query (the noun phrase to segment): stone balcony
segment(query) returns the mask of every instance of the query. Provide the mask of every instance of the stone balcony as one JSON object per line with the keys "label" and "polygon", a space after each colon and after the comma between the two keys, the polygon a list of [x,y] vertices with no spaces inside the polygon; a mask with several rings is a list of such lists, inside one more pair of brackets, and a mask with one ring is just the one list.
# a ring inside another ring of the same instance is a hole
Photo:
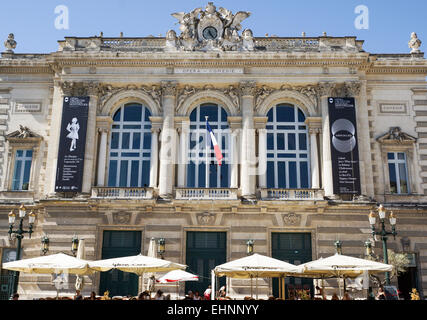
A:
{"label": "stone balcony", "polygon": [[92,193],[91,198],[100,199],[153,199],[153,188],[133,187],[92,187]]}
{"label": "stone balcony", "polygon": [[175,188],[175,198],[178,200],[238,200],[238,188]]}
{"label": "stone balcony", "polygon": [[297,201],[304,200],[324,200],[324,190],[320,189],[261,189],[260,192],[262,200],[299,200]]}
{"label": "stone balcony", "polygon": [[[239,200],[239,188],[175,188],[175,195],[174,199],[179,200]],[[96,199],[154,199],[154,193],[153,188],[127,187],[93,187],[91,198]],[[324,191],[320,189],[260,189],[259,192],[260,196],[260,200],[292,200],[296,201],[307,200],[323,200]]]}

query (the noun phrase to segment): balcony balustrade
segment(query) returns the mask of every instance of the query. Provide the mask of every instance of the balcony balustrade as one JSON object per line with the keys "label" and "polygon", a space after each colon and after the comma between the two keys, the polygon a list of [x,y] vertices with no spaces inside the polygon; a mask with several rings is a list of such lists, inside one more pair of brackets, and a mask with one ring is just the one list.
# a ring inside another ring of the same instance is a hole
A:
{"label": "balcony balustrade", "polygon": [[237,193],[238,189],[230,188],[176,188],[176,194],[175,198],[178,200],[182,200],[186,199],[191,200],[197,199],[195,200],[237,200],[238,198]]}
{"label": "balcony balustrade", "polygon": [[130,187],[92,187],[92,198],[100,198],[123,199],[132,198],[147,199],[153,199],[153,193],[152,188]]}
{"label": "balcony balustrade", "polygon": [[261,199],[264,200],[323,200],[324,191],[320,189],[261,189]]}

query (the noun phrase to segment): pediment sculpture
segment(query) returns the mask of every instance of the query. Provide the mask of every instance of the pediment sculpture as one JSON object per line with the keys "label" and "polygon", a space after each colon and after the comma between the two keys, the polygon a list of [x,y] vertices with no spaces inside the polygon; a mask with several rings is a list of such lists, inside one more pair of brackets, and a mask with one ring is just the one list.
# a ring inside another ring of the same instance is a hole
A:
{"label": "pediment sculpture", "polygon": [[402,131],[400,127],[391,127],[387,133],[377,138],[378,141],[384,143],[412,143],[416,142],[416,138]]}
{"label": "pediment sculpture", "polygon": [[181,33],[178,37],[174,30],[169,30],[166,35],[166,51],[250,51],[254,50],[254,43],[252,31],[249,29],[244,30],[240,36],[239,31],[242,29],[241,22],[250,16],[250,12],[240,11],[234,14],[229,10],[221,7],[217,10],[215,5],[210,1],[205,9],[197,8],[188,13],[182,12],[171,13],[177,19],[180,25],[179,29]]}
{"label": "pediment sculpture", "polygon": [[12,132],[6,136],[6,139],[10,140],[11,139],[23,139],[34,138],[41,139],[41,136],[35,133],[27,127],[22,125],[20,125],[18,130]]}

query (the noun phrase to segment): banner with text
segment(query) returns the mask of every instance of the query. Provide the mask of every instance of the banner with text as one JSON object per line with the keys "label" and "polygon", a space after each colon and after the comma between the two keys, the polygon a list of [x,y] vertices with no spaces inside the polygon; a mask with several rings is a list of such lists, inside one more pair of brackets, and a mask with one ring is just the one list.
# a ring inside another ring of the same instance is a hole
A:
{"label": "banner with text", "polygon": [[334,98],[330,97],[328,100],[330,127],[331,149],[331,154],[333,177],[333,184],[334,194],[347,194],[360,195],[360,181],[359,160],[356,123],[355,102],[355,98]]}
{"label": "banner with text", "polygon": [[86,136],[88,117],[89,97],[75,97],[65,96],[63,102],[63,108],[61,128],[59,144],[58,158],[55,189],[56,192],[81,192],[83,175],[85,147],[86,143]]}

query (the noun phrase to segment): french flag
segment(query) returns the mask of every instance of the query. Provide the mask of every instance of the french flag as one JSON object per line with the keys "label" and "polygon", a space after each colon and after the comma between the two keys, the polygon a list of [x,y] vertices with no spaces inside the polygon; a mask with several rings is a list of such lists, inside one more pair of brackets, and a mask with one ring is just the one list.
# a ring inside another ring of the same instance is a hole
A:
{"label": "french flag", "polygon": [[217,141],[208,122],[207,116],[206,118],[206,127],[210,135],[212,143],[213,144],[216,157],[217,160],[219,165],[221,166],[221,164],[223,157],[222,153],[217,143]]}

